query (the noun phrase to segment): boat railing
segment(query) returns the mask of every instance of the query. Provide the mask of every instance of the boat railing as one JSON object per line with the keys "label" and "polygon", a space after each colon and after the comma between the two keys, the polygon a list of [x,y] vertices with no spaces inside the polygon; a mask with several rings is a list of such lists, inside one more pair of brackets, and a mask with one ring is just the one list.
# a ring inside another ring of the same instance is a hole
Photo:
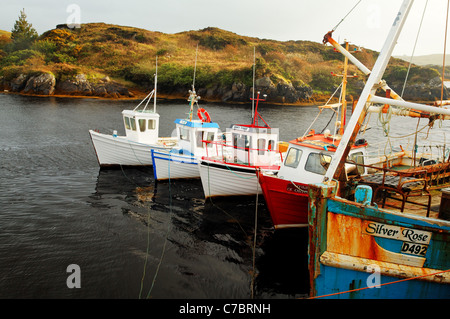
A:
{"label": "boat railing", "polygon": [[[449,158],[445,161],[426,160],[420,161],[419,160],[412,166],[389,167],[381,165],[373,164],[361,163],[361,161],[347,159],[346,164],[350,164],[354,167],[359,166],[365,167],[369,173],[364,175],[385,174],[387,173],[400,175],[408,177],[421,178],[425,178],[427,182],[427,187],[431,189],[438,189],[450,186],[450,163]],[[355,178],[359,178],[362,174],[357,174]]]}
{"label": "boat railing", "polygon": [[[431,206],[431,196],[427,172],[426,168],[418,169],[413,172],[393,170],[388,168],[376,167],[369,165],[365,165],[381,172],[369,174],[361,176],[357,179],[358,184],[368,185],[372,187],[374,194],[372,201],[372,203],[377,202],[384,208],[385,207],[387,198],[401,202],[400,211],[403,212],[405,208],[406,203],[408,203],[425,207],[427,212],[425,216],[429,217]],[[426,203],[415,201],[411,201],[410,197],[417,198],[425,196],[427,199]],[[364,165],[362,164],[352,162],[352,164],[359,165]]]}
{"label": "boat railing", "polygon": [[[225,141],[215,141],[201,140],[208,145],[212,145],[213,152],[211,155],[210,152],[209,147],[206,147],[206,157],[221,157],[222,161],[229,162],[238,163],[249,165],[272,165],[276,163],[282,164],[283,160],[282,152],[278,149],[272,149],[270,148],[264,149],[245,147],[238,146],[226,143]],[[237,150],[241,150],[246,152],[247,161],[239,161],[235,152]]]}
{"label": "boat railing", "polygon": [[414,139],[409,138],[398,141],[391,141],[387,144],[384,142],[370,143],[367,152],[367,159],[380,159],[393,158],[406,155],[412,157],[416,154],[418,158],[421,157],[435,160],[439,159],[441,161],[448,161],[450,153],[450,145],[446,145],[445,142],[437,140],[430,140],[426,143],[418,142],[414,143]]}

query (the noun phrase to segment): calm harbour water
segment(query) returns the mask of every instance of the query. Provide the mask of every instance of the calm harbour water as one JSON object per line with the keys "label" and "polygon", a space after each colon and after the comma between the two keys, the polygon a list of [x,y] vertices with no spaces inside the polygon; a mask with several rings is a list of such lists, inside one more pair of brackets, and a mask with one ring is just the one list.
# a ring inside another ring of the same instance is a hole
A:
{"label": "calm harbour water", "polygon": [[[134,108],[139,101],[115,101],[80,98],[42,98],[0,94],[0,204],[0,298],[151,298],[155,299],[190,298],[250,298],[253,268],[253,234],[256,213],[258,222],[255,265],[254,297],[285,299],[305,297],[308,293],[307,252],[307,229],[274,231],[262,196],[239,198],[234,201],[214,199],[205,201],[200,180],[190,180],[155,183],[151,169],[142,168],[106,170],[99,169],[88,131],[95,128],[107,134],[117,129],[119,136],[124,134],[121,110]],[[258,111],[272,127],[280,127],[280,140],[287,141],[303,134],[318,113],[318,107],[269,106],[261,104]],[[246,124],[251,122],[251,105],[226,105],[199,102],[223,130],[233,123]],[[161,115],[160,136],[170,136],[176,118],[186,118],[188,104],[159,101],[157,111]],[[70,274],[66,268],[72,264],[79,265],[81,274],[81,288],[69,289],[66,282]],[[369,132],[374,137],[381,136],[382,129],[375,124]],[[316,127],[322,128],[330,118],[330,113],[321,117]],[[403,131],[399,125],[393,125],[391,130]]]}

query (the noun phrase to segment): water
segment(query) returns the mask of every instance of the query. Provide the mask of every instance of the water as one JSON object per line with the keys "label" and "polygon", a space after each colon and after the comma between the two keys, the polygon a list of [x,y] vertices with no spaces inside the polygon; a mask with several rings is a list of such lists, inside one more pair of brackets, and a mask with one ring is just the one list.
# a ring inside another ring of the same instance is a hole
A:
{"label": "water", "polygon": [[[14,95],[0,95],[0,205],[0,298],[149,298],[158,299],[209,298],[251,298],[253,274],[255,273],[253,297],[285,299],[305,297],[308,293],[307,253],[307,233],[305,229],[274,231],[262,196],[224,200],[215,199],[205,201],[200,180],[173,181],[155,184],[151,169],[142,168],[109,170],[100,170],[91,144],[88,129],[98,129],[102,132],[124,134],[121,110],[134,108],[136,101],[115,101],[79,98],[43,98]],[[268,106],[261,104],[258,110],[272,127],[279,127],[282,140],[287,141],[303,134],[318,113],[317,107]],[[211,103],[201,103],[223,130],[233,123],[250,123],[251,105],[223,105]],[[187,103],[160,102],[157,107],[161,116],[160,136],[171,136],[174,118],[184,118],[188,110]],[[68,289],[67,280],[71,273],[66,270],[71,263],[80,266],[81,288]],[[253,268],[253,233],[256,213],[258,225],[254,272]],[[367,136],[378,138],[383,130],[375,123]],[[329,113],[317,122],[317,127],[323,127],[329,120]],[[404,127],[391,125],[393,134],[402,134]],[[406,125],[415,127],[416,119]]]}

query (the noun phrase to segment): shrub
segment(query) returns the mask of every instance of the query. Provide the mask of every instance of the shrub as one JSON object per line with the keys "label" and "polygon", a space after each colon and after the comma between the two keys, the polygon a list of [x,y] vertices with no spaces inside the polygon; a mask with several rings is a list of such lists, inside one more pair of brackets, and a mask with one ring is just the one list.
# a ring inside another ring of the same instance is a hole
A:
{"label": "shrub", "polygon": [[4,65],[18,65],[20,66],[25,64],[27,60],[32,58],[35,57],[44,58],[43,54],[35,50],[27,49],[23,50],[21,50],[12,52],[3,59],[1,60],[1,64]]}

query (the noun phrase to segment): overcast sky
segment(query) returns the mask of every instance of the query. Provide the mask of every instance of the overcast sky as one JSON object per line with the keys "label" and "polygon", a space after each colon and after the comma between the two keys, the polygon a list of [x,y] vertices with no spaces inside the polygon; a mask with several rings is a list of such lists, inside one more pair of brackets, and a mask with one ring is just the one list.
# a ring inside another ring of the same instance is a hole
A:
{"label": "overcast sky", "polygon": [[[359,0],[223,0],[82,0],[16,0],[12,1],[2,0],[0,15],[0,30],[11,31],[23,7],[30,22],[40,34],[62,23],[80,23],[99,22],[142,28],[147,30],[174,33],[211,27],[216,27],[242,35],[283,41],[292,40],[306,40],[321,42],[324,34],[340,22]],[[337,40],[347,39],[353,44],[379,51],[382,47],[386,36],[403,0],[362,0],[339,26],[333,36]],[[415,51],[415,55],[443,53],[447,8],[447,0],[416,0],[393,55],[405,55],[410,56],[413,50],[425,6],[427,4],[422,26]]]}

